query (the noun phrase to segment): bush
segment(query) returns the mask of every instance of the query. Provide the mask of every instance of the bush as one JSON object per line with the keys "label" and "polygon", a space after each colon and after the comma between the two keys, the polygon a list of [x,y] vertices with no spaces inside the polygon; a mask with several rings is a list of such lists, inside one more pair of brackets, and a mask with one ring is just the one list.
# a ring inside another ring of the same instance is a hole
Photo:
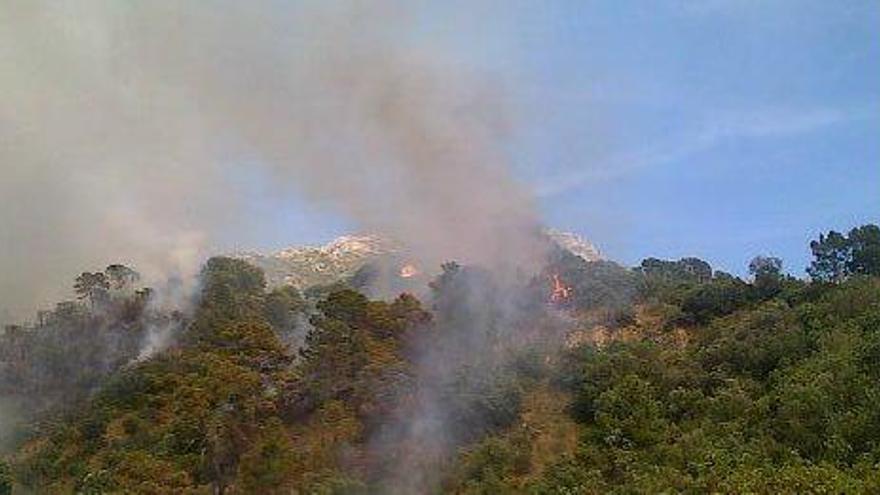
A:
{"label": "bush", "polygon": [[13,479],[11,469],[7,462],[3,460],[0,460],[0,495],[11,495],[13,487]]}

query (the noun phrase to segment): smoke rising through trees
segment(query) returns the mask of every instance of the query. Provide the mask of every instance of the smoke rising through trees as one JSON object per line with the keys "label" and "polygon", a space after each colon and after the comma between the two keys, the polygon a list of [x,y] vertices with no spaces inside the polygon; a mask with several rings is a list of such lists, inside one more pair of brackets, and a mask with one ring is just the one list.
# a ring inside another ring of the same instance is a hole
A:
{"label": "smoke rising through trees", "polygon": [[415,43],[410,36],[418,9],[388,2],[284,5],[273,3],[184,4],[165,2],[11,2],[0,21],[0,128],[4,129],[0,157],[0,191],[7,207],[0,211],[0,246],[4,276],[0,284],[0,305],[18,317],[58,297],[57,288],[82,268],[120,261],[135,267],[150,280],[193,275],[207,254],[216,251],[231,232],[240,240],[253,239],[259,219],[244,218],[247,203],[259,200],[239,184],[240,177],[264,176],[274,187],[258,195],[299,194],[354,220],[359,227],[394,238],[410,247],[425,264],[437,266],[446,259],[513,266],[534,259],[537,218],[528,195],[511,177],[505,164],[504,139],[513,122],[497,82],[469,72],[440,46]]}

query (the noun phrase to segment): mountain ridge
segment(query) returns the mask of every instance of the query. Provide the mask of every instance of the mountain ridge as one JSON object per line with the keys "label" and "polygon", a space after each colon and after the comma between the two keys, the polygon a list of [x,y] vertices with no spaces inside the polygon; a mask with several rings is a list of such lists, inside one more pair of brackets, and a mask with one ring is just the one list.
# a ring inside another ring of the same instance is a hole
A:
{"label": "mountain ridge", "polygon": [[[401,245],[379,235],[366,233],[362,234],[349,234],[338,237],[323,245],[290,246],[273,252],[243,251],[230,254],[233,258],[242,259],[262,269],[265,273],[268,285],[272,287],[292,285],[300,289],[304,289],[312,286],[329,284],[353,275],[362,267],[371,261],[398,255],[402,249]],[[552,229],[548,229],[543,232],[550,241],[560,248],[589,262],[604,259],[599,250],[588,240],[576,233]]]}

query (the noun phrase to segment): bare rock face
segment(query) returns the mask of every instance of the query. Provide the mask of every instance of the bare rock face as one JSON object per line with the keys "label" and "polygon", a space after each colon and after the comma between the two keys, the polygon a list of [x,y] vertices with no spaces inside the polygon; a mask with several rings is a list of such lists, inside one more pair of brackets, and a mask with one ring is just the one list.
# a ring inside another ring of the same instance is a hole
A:
{"label": "bare rock face", "polygon": [[329,284],[350,276],[367,263],[384,255],[394,253],[397,249],[392,243],[377,236],[367,235],[346,235],[338,238],[323,246],[308,246],[290,247],[272,254],[250,253],[240,253],[233,256],[247,261],[263,269],[270,287],[293,285],[301,289],[312,286]]}
{"label": "bare rock face", "polygon": [[603,259],[598,249],[591,243],[582,237],[574,233],[549,229],[544,232],[550,240],[563,249],[576,256],[580,257],[588,262],[597,261]]}
{"label": "bare rock face", "polygon": [[[303,289],[313,286],[330,284],[350,277],[367,264],[371,262],[395,258],[400,252],[400,246],[390,240],[374,235],[348,235],[340,237],[323,246],[294,246],[274,253],[266,254],[253,252],[239,253],[231,255],[249,262],[263,269],[270,287],[290,285]],[[574,233],[547,230],[545,233],[549,239],[560,247],[587,261],[595,261],[601,259],[601,255],[594,245]],[[401,266],[401,271],[406,272],[406,266]]]}

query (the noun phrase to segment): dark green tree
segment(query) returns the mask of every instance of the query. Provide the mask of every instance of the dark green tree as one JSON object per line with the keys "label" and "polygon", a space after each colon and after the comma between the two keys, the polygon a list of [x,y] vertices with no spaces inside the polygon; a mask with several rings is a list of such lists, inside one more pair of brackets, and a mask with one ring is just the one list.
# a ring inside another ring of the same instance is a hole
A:
{"label": "dark green tree", "polygon": [[297,315],[306,310],[306,304],[300,292],[294,286],[286,286],[275,289],[266,296],[266,318],[278,332],[285,333],[291,331],[296,325],[297,319]]}
{"label": "dark green tree", "polygon": [[106,275],[100,272],[84,272],[75,279],[74,290],[80,300],[88,299],[93,306],[107,299],[110,283]]}
{"label": "dark green tree", "polygon": [[312,327],[305,337],[305,344],[300,351],[301,363],[299,370],[302,375],[305,394],[301,398],[306,409],[316,408],[324,401],[351,393],[361,370],[368,360],[366,352],[366,334],[359,326],[365,323],[366,309],[368,301],[366,297],[355,291],[347,289],[330,294],[327,299],[318,303],[318,309],[323,313],[312,318]]}
{"label": "dark green tree", "polygon": [[242,260],[222,257],[216,257],[208,260],[201,273],[202,293],[195,320],[188,333],[188,339],[210,341],[218,337],[217,330],[235,321],[260,320],[264,318],[264,291],[266,284],[262,270]]}
{"label": "dark green tree", "polygon": [[265,427],[248,451],[243,455],[238,469],[242,487],[246,493],[262,493],[266,494],[279,493],[286,493],[282,490],[283,484],[293,462],[295,453],[293,447],[282,425],[278,420],[273,418]]}
{"label": "dark green tree", "polygon": [[140,274],[134,270],[122,264],[111,264],[104,270],[107,277],[110,288],[117,290],[123,290],[131,287],[140,280]]}
{"label": "dark green tree", "polygon": [[870,224],[852,229],[849,233],[848,239],[850,247],[851,257],[849,261],[848,270],[850,274],[876,276],[880,275],[880,228],[876,225]]}
{"label": "dark green tree", "polygon": [[713,318],[731,313],[748,305],[750,301],[750,286],[740,279],[721,272],[709,283],[694,286],[685,292],[681,300],[681,308],[685,316],[685,323],[706,323]]}
{"label": "dark green tree", "polygon": [[646,276],[663,279],[670,281],[682,281],[705,282],[711,279],[712,275],[712,269],[710,264],[698,258],[692,257],[687,257],[676,261],[662,260],[655,258],[648,258],[642,261],[638,270]]}
{"label": "dark green tree", "polygon": [[706,282],[711,280],[713,271],[709,263],[696,257],[687,257],[681,259],[677,262],[683,271],[689,275],[693,276],[699,282]]}
{"label": "dark green tree", "polygon": [[811,241],[810,248],[814,258],[807,272],[814,280],[824,282],[838,282],[844,279],[848,274],[848,264],[851,257],[851,248],[848,240],[844,235],[831,230],[828,234],[821,234],[818,240]]}
{"label": "dark green tree", "polygon": [[754,278],[754,286],[760,299],[764,299],[772,297],[779,293],[782,287],[783,276],[782,272],[783,262],[779,257],[756,256],[751,261],[748,268],[750,273]]}
{"label": "dark green tree", "polygon": [[0,459],[0,495],[12,495],[13,482],[11,470],[8,464],[4,461]]}
{"label": "dark green tree", "polygon": [[822,282],[838,283],[853,275],[868,275],[875,276],[880,275],[880,227],[873,224],[868,224],[853,229],[846,235],[833,231],[820,235],[819,239],[811,242],[810,246],[814,259],[807,271],[814,280]]}
{"label": "dark green tree", "polygon": [[704,261],[697,258],[689,257],[676,261],[648,258],[642,261],[639,267],[635,268],[634,272],[640,276],[640,292],[643,297],[670,302],[680,302],[683,296],[693,288],[711,281],[713,272],[711,265]]}
{"label": "dark green tree", "polygon": [[756,279],[764,277],[779,278],[781,274],[783,264],[781,259],[776,257],[756,256],[751,261],[749,264],[749,271]]}

